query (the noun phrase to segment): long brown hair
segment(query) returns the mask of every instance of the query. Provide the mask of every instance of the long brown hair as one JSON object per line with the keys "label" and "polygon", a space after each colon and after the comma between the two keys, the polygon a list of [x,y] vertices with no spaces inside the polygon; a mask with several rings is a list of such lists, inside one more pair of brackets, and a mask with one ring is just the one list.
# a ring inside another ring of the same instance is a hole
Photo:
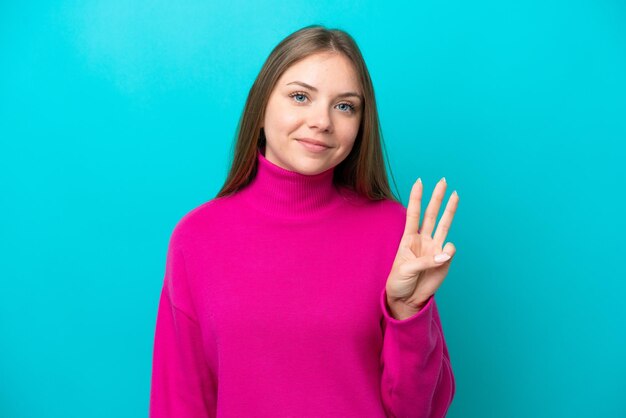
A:
{"label": "long brown hair", "polygon": [[354,64],[363,94],[363,111],[360,126],[352,150],[345,159],[334,168],[333,183],[346,187],[372,200],[390,199],[399,202],[399,198],[392,194],[388,183],[382,151],[384,144],[380,127],[373,86],[363,57],[354,39],[347,32],[337,29],[328,29],[321,25],[309,25],[286,37],[274,48],[265,62],[249,92],[243,113],[239,121],[232,164],[224,185],[215,198],[234,193],[251,182],[256,174],[257,150],[264,144],[265,136],[261,127],[269,97],[281,75],[294,63],[312,54],[322,52],[334,52],[343,54]]}

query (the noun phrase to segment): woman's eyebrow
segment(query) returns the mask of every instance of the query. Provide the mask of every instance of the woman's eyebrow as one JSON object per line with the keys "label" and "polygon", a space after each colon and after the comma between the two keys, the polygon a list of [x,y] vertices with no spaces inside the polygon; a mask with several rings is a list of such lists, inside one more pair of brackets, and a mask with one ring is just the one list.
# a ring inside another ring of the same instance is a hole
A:
{"label": "woman's eyebrow", "polygon": [[[319,91],[314,87],[306,83],[299,81],[294,81],[289,83],[285,85],[296,84],[297,84],[316,92]],[[346,92],[338,95],[336,96],[341,98],[345,97],[356,97],[362,100],[362,96],[359,94],[355,92]]]}

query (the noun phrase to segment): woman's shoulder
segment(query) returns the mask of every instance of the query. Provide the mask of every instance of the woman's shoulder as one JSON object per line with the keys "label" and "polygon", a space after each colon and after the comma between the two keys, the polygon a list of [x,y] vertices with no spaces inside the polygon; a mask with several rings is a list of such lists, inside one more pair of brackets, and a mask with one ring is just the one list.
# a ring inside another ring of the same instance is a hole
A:
{"label": "woman's shoulder", "polygon": [[389,199],[386,199],[378,201],[377,200],[379,208],[379,224],[386,229],[400,233],[403,232],[406,221],[406,209],[403,204],[395,200]]}
{"label": "woman's shoulder", "polygon": [[405,218],[406,216],[406,207],[402,203],[392,199],[385,199],[378,201],[380,206],[382,210],[390,216]]}
{"label": "woman's shoulder", "polygon": [[396,200],[388,198],[376,200],[371,199],[358,193],[351,189],[341,186],[340,191],[346,201],[353,206],[360,207],[382,216],[394,218],[400,218],[404,219],[406,216],[406,208],[402,203]]}
{"label": "woman's shoulder", "polygon": [[349,211],[351,217],[355,217],[361,220],[363,226],[379,232],[387,231],[395,235],[403,231],[406,221],[406,208],[401,202],[389,198],[374,200],[348,189],[344,189],[342,193],[345,199],[348,203],[344,208]]}
{"label": "woman's shoulder", "polygon": [[223,224],[224,220],[233,212],[229,209],[229,204],[231,196],[223,196],[214,198],[198,205],[189,210],[181,216],[175,224],[172,235],[183,239],[199,232],[209,230],[213,228],[217,225]]}

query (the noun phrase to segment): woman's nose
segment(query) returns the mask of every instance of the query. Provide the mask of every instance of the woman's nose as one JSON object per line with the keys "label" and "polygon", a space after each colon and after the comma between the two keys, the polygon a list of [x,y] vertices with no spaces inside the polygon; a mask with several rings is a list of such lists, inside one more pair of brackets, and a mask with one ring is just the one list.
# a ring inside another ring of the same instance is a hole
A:
{"label": "woman's nose", "polygon": [[332,120],[327,106],[322,104],[318,104],[320,105],[310,107],[312,108],[308,116],[308,121],[309,127],[313,127],[317,128],[321,130],[330,130],[332,127]]}

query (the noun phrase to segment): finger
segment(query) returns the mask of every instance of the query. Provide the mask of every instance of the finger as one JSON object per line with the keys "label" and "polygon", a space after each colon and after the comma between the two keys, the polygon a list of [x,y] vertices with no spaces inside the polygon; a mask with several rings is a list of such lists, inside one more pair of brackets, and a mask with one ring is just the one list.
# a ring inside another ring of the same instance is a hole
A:
{"label": "finger", "polygon": [[443,214],[437,226],[434,237],[434,241],[439,245],[437,246],[442,246],[450,229],[452,221],[454,217],[458,204],[459,199],[457,194],[455,190],[451,195],[449,199]]}
{"label": "finger", "polygon": [[445,194],[447,184],[444,176],[437,184],[434,189],[432,194],[431,199],[426,210],[424,218],[421,229],[421,234],[426,234],[431,235],[440,209],[441,203]]}
{"label": "finger", "polygon": [[419,224],[423,186],[420,177],[413,185],[410,194],[407,210],[407,214],[404,233],[406,235],[417,232]]}

